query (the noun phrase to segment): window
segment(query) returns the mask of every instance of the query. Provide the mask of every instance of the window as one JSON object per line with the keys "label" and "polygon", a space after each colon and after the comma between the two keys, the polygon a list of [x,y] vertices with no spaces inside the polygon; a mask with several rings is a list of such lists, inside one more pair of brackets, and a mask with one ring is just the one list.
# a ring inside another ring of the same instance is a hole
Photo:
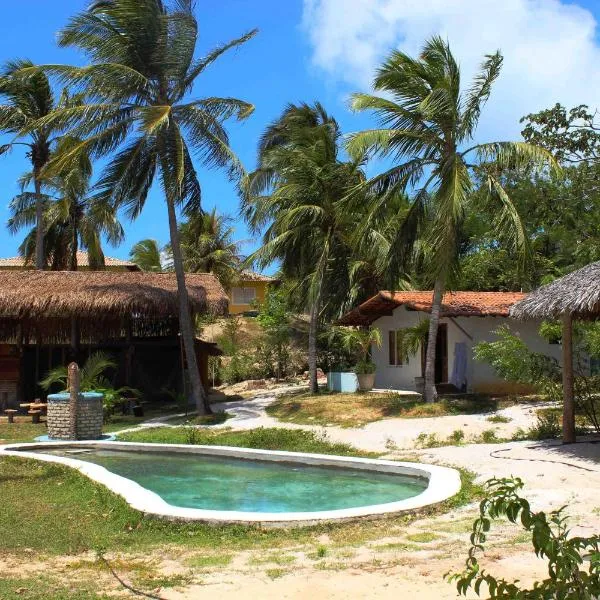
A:
{"label": "window", "polygon": [[256,288],[252,287],[232,287],[232,303],[240,305],[252,304],[256,299]]}
{"label": "window", "polygon": [[389,361],[389,365],[396,366],[404,365],[404,361],[403,336],[402,331],[398,331],[390,330],[388,333],[388,343]]}

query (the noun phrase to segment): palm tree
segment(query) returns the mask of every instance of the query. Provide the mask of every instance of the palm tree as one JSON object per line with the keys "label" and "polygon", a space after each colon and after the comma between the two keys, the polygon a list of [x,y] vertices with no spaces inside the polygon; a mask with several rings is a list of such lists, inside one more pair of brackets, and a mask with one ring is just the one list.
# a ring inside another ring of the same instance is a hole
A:
{"label": "palm tree", "polygon": [[[90,195],[90,181],[92,174],[92,166],[88,156],[79,155],[77,160],[68,167],[50,177],[42,175],[39,181],[42,192],[44,266],[49,266],[53,270],[77,270],[77,257],[80,247],[87,251],[90,268],[99,269],[104,268],[104,255],[102,249],[102,239],[103,235],[113,245],[119,244],[124,236],[123,229],[110,205]],[[37,209],[39,195],[24,191],[12,200],[9,207],[12,213],[8,223],[9,230],[14,234],[23,227],[33,227],[19,248],[27,263],[36,252],[38,240]],[[55,149],[57,153],[67,150],[75,141],[64,137]],[[33,175],[28,173],[21,184],[25,187]]]}
{"label": "palm tree", "polygon": [[[347,149],[352,156],[362,156],[365,152],[390,158],[397,164],[367,182],[372,204],[370,214],[376,212],[377,206],[384,206],[391,194],[411,190],[414,194],[404,225],[390,252],[407,258],[410,254],[407,250],[420,235],[424,239],[429,277],[434,284],[425,373],[425,400],[435,401],[435,345],[442,300],[452,272],[456,267],[461,230],[470,205],[474,172],[484,180],[490,203],[494,203],[493,216],[503,240],[511,244],[524,258],[527,248],[527,238],[516,209],[502,186],[500,174],[506,168],[557,166],[551,155],[539,147],[521,142],[472,143],[481,111],[501,70],[502,58],[499,52],[487,57],[466,94],[461,87],[460,71],[447,42],[437,36],[426,42],[418,58],[413,58],[400,51],[393,51],[377,72],[373,89],[385,95],[353,94],[352,109],[374,111],[382,127],[356,133],[348,137]],[[428,210],[429,214],[427,232],[422,225]]]}
{"label": "palm tree", "polygon": [[360,168],[361,161],[343,162],[338,158],[340,131],[337,123],[319,103],[288,106],[279,119],[269,126],[261,138],[259,149],[259,168],[249,176],[249,197],[245,199],[244,212],[254,230],[267,226],[263,236],[263,246],[247,259],[264,267],[276,260],[280,261],[280,269],[286,279],[297,282],[292,296],[310,312],[308,355],[311,392],[317,393],[317,340],[319,321],[324,315],[340,306],[350,287],[350,240],[353,230],[352,214],[343,203],[351,190],[365,179]]}
{"label": "palm tree", "polygon": [[87,10],[75,16],[58,35],[60,47],[74,47],[89,57],[91,64],[85,67],[45,66],[45,70],[85,94],[86,105],[59,110],[40,122],[69,128],[72,135],[83,140],[80,145],[56,158],[54,169],[71,160],[78,152],[86,151],[93,157],[118,151],[112,158],[101,176],[97,194],[135,219],[142,211],[152,183],[158,178],[167,204],[171,248],[178,287],[180,325],[193,397],[201,415],[211,412],[196,361],[194,330],[186,287],[176,214],[178,208],[188,215],[199,212],[201,203],[201,190],[192,157],[193,152],[205,167],[227,167],[231,178],[238,178],[244,170],[231,149],[223,122],[233,116],[242,121],[252,113],[253,105],[237,99],[213,97],[192,100],[189,96],[198,77],[227,50],[238,47],[255,35],[255,30],[218,48],[195,60],[198,28],[191,0],[107,0],[96,2]]}
{"label": "palm tree", "polygon": [[161,272],[165,270],[163,267],[162,253],[164,252],[156,240],[152,239],[143,239],[136,243],[132,248],[130,252],[130,259],[144,271],[149,272]]}
{"label": "palm tree", "polygon": [[233,240],[234,230],[231,224],[231,219],[222,215],[218,215],[215,208],[209,213],[198,213],[189,217],[185,222],[181,223],[179,230],[184,267],[187,272],[209,272],[215,274],[224,287],[228,288],[235,279],[241,265],[240,250],[240,242]]}
{"label": "palm tree", "polygon": [[[0,106],[0,131],[14,136],[12,141],[0,147],[0,154],[5,154],[17,145],[27,147],[26,152],[32,166],[32,176],[35,192],[35,220],[36,226],[35,267],[40,270],[45,268],[43,214],[42,171],[50,158],[53,144],[57,139],[56,135],[58,131],[51,125],[34,125],[40,118],[50,115],[56,107],[54,96],[47,76],[42,72],[34,69],[33,62],[26,60],[16,60],[5,63],[0,75],[0,101],[4,101]],[[59,102],[64,106],[68,98],[64,93]],[[26,77],[21,74],[28,70],[30,74]]]}

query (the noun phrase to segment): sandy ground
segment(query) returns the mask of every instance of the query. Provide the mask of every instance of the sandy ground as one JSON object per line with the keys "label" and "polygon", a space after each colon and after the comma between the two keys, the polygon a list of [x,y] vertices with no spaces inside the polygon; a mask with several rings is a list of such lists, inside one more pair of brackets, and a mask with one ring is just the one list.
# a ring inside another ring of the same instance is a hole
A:
{"label": "sandy ground", "polygon": [[[527,429],[534,422],[536,410],[542,407],[541,403],[515,405],[498,411],[494,413],[407,419],[397,418],[387,419],[367,424],[360,428],[342,428],[334,426],[320,426],[300,425],[282,422],[266,414],[265,408],[276,400],[277,395],[298,389],[297,386],[258,394],[253,398],[214,404],[214,410],[224,410],[234,416],[222,424],[210,428],[253,429],[259,427],[273,427],[310,430],[327,437],[331,441],[348,443],[365,450],[380,452],[384,452],[394,449],[411,449],[415,447],[415,440],[421,434],[435,434],[439,440],[445,439],[457,430],[463,431],[466,440],[474,438],[487,430],[494,430],[498,438],[510,438],[518,428]],[[142,427],[163,426],[170,426],[165,422],[174,416],[162,417],[145,422]],[[487,420],[493,414],[501,415],[510,419],[509,423],[493,423]]]}
{"label": "sandy ground", "polygon": [[[183,600],[202,598],[206,593],[213,599],[262,598],[309,599],[314,600],[355,598],[374,599],[396,599],[401,596],[426,600],[457,598],[452,585],[443,580],[444,573],[461,569],[468,545],[469,526],[476,514],[476,507],[469,506],[445,515],[420,519],[410,524],[405,533],[426,531],[435,532],[436,540],[418,547],[395,552],[379,553],[377,545],[371,542],[358,549],[356,555],[340,564],[335,562],[319,564],[300,562],[273,580],[265,571],[227,568],[204,577],[202,583],[178,590],[163,591],[164,598]],[[441,448],[418,451],[419,457],[424,461],[462,466],[477,471],[480,480],[511,475],[521,477],[526,483],[526,494],[535,509],[555,509],[565,505],[572,520],[573,535],[590,535],[598,531],[600,526],[598,490],[600,486],[600,443],[583,443],[567,447],[556,444],[515,443]],[[494,529],[483,563],[494,574],[528,583],[545,576],[544,563],[533,555],[526,540],[517,527],[498,524]],[[377,542],[384,545],[399,539],[398,533]]]}
{"label": "sandy ground", "polygon": [[[263,426],[309,429],[326,435],[330,440],[346,442],[365,450],[388,451],[393,458],[408,457],[428,462],[466,468],[477,473],[480,483],[492,477],[520,477],[526,484],[525,494],[536,510],[550,510],[565,506],[572,520],[573,534],[590,535],[600,530],[600,444],[593,441],[565,447],[557,443],[518,442],[453,446],[422,450],[414,450],[414,440],[421,433],[435,433],[441,440],[457,429],[464,431],[466,438],[477,436],[484,430],[494,429],[499,436],[509,437],[516,429],[530,427],[538,405],[516,405],[497,412],[512,419],[509,423],[494,424],[486,420],[489,415],[475,415],[412,419],[389,419],[369,424],[359,429],[302,426],[279,422],[265,414],[265,409],[275,398],[274,392],[269,392],[248,400],[224,403],[216,406],[235,415],[222,426],[247,429]],[[457,598],[453,586],[443,580],[444,573],[461,569],[467,551],[470,526],[477,513],[477,506],[468,506],[449,514],[415,520],[404,532],[391,532],[387,542],[392,547],[412,532],[435,532],[437,540],[415,547],[387,552],[370,542],[353,551],[353,557],[341,560],[327,559],[318,563],[303,559],[270,575],[266,568],[243,568],[239,563],[203,575],[201,583],[162,592],[165,598],[176,600],[201,598],[207,595],[216,600],[240,598],[331,599],[359,598],[372,599],[396,599],[399,595],[427,600]],[[528,583],[545,576],[544,563],[531,554],[529,543],[517,527],[498,524],[498,533],[486,553],[485,565],[498,575]]]}
{"label": "sandy ground", "polygon": [[[160,590],[160,597],[170,600],[290,599],[331,600],[343,599],[396,600],[400,597],[433,600],[457,598],[453,585],[443,580],[445,572],[461,570],[468,549],[470,528],[478,510],[475,504],[435,516],[422,516],[405,525],[398,521],[381,526],[381,533],[362,541],[330,539],[325,535],[318,541],[327,552],[321,558],[315,555],[316,545],[297,544],[271,550],[238,552],[227,566],[190,569],[189,559],[194,555],[166,547],[146,556],[125,556],[124,561],[141,560],[155,561],[162,575],[183,574],[189,579],[182,586]],[[519,476],[526,484],[524,493],[535,510],[550,510],[565,506],[571,521],[573,535],[592,535],[600,530],[600,443],[592,440],[568,446],[552,443],[519,442],[454,446],[415,451],[413,441],[421,433],[435,433],[441,440],[460,428],[469,438],[494,427],[499,435],[509,435],[518,427],[528,428],[537,407],[520,405],[498,411],[512,419],[508,424],[493,424],[486,420],[488,415],[477,415],[411,419],[391,419],[370,424],[360,429],[350,429],[298,426],[280,423],[265,414],[264,409],[275,398],[271,392],[249,400],[224,403],[218,407],[235,414],[224,426],[239,428],[268,426],[309,429],[325,433],[329,439],[347,442],[366,450],[388,451],[389,456],[466,468],[477,473],[477,480],[482,482],[492,477]],[[529,541],[516,526],[499,523],[494,525],[482,564],[496,575],[528,583],[546,576],[543,562],[532,554]],[[0,570],[14,571],[19,566],[0,556]],[[105,574],[106,589],[118,590],[115,582]],[[161,421],[153,420],[142,426],[156,426]],[[44,568],[54,570],[57,566],[47,563]],[[85,577],[87,571],[81,570],[78,576]]]}

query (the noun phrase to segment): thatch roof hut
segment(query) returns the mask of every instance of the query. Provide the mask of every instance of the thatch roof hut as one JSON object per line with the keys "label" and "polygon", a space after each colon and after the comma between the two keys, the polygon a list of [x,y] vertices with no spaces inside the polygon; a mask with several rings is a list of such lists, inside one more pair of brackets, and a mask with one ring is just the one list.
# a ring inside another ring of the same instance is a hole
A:
{"label": "thatch roof hut", "polygon": [[[92,271],[61,272],[45,271],[0,271],[0,338],[15,337],[17,332],[26,337],[34,337],[48,341],[59,338],[68,338],[73,318],[79,322],[82,336],[103,336],[119,334],[127,321],[146,335],[160,335],[164,329],[178,319],[177,283],[174,273],[159,273]],[[194,314],[211,313],[217,315],[226,314],[228,298],[220,283],[212,274],[186,274],[186,279],[191,309]]]}
{"label": "thatch roof hut", "polygon": [[568,443],[575,442],[575,422],[572,343],[572,323],[574,319],[596,319],[600,317],[600,261],[588,265],[535,290],[510,309],[510,315],[517,319],[560,319],[562,323],[563,373],[563,442]]}
{"label": "thatch roof hut", "polygon": [[510,311],[511,316],[518,319],[559,319],[565,314],[569,314],[576,319],[596,319],[600,314],[600,262],[594,262],[535,290],[513,306]]}

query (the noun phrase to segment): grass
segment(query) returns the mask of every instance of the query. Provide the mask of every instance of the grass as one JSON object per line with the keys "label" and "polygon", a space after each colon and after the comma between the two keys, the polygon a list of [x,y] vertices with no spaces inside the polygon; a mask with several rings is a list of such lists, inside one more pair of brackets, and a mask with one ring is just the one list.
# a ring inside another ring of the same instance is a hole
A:
{"label": "grass", "polygon": [[190,429],[185,427],[167,428],[144,428],[143,430],[128,432],[119,436],[120,441],[156,443],[192,443],[200,445],[220,445],[253,448],[351,456],[377,457],[376,453],[361,451],[348,444],[328,441],[327,437],[310,431],[275,428],[259,428],[245,431],[221,430],[208,430]]}
{"label": "grass", "polygon": [[44,423],[34,424],[30,422],[17,422],[12,424],[4,423],[0,423],[0,443],[12,443],[33,441],[36,437],[47,434],[46,424]]}
{"label": "grass", "polygon": [[[146,552],[157,547],[164,551],[170,547],[197,552],[202,555],[227,554],[247,550],[273,553],[278,548],[298,547],[299,543],[319,548],[321,536],[327,535],[333,545],[358,545],[387,536],[394,530],[403,530],[418,514],[410,514],[378,519],[286,529],[239,525],[210,525],[199,523],[179,523],[147,517],[129,507],[123,499],[72,469],[60,465],[15,457],[0,457],[0,464],[0,553],[10,553],[25,561],[41,555],[72,555],[87,551],[101,549],[106,552]],[[419,516],[438,514],[477,500],[481,495],[481,489],[473,483],[474,474],[462,471],[462,490],[454,497],[438,506],[422,509]],[[198,558],[199,562],[210,562],[213,558]],[[13,596],[0,593],[2,599]]]}
{"label": "grass", "polygon": [[471,396],[452,398],[443,398],[435,403],[425,403],[419,398],[413,398],[391,393],[387,394],[371,393],[337,393],[325,392],[317,395],[307,393],[282,396],[266,408],[267,414],[282,421],[299,424],[328,425],[335,425],[343,427],[359,427],[367,423],[387,418],[421,418],[485,413],[495,411],[502,406],[513,403],[513,401],[482,396]]}
{"label": "grass", "polygon": [[84,584],[66,583],[57,578],[46,575],[41,575],[33,577],[6,577],[3,573],[0,579],[0,600],[46,600],[50,599],[55,600],[108,600],[115,596],[102,593]]}
{"label": "grass", "polygon": [[439,536],[432,532],[426,531],[416,533],[407,535],[407,539],[411,542],[422,544],[423,543],[429,543],[438,539],[439,539]]}
{"label": "grass", "polygon": [[186,425],[190,426],[195,425],[205,425],[203,426],[221,424],[233,416],[225,411],[219,411],[209,415],[201,415],[201,416],[193,414],[185,416],[175,416],[165,421],[169,424],[174,425]]}
{"label": "grass", "polygon": [[503,415],[497,414],[487,417],[486,421],[497,424],[500,423],[507,423],[511,422],[512,418]]}

